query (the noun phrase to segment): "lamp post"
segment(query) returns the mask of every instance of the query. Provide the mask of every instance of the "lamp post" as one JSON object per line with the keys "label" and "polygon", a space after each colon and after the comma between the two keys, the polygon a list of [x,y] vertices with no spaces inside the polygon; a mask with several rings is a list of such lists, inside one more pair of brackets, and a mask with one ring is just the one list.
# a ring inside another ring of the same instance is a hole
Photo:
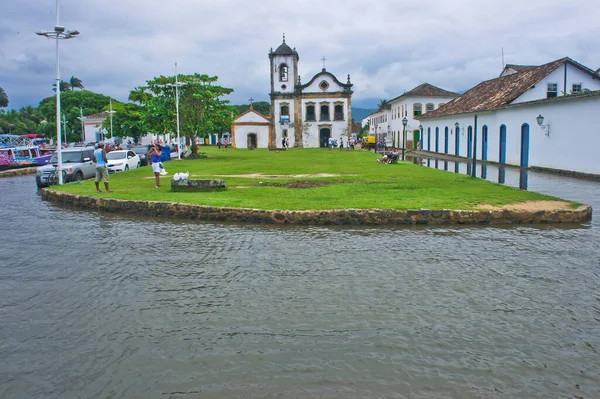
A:
{"label": "lamp post", "polygon": [[57,151],[58,173],[58,184],[63,185],[62,166],[62,153],[61,149],[62,145],[61,136],[60,105],[60,85],[59,52],[59,39],[70,39],[75,37],[80,33],[77,31],[69,31],[63,26],[59,25],[59,0],[56,0],[56,24],[53,31],[44,31],[34,32],[38,35],[57,40],[56,41],[56,115],[57,137]]}
{"label": "lamp post", "polygon": [[[420,149],[423,149],[424,138],[423,134],[424,130],[424,128],[422,124],[419,125],[420,133]],[[428,149],[429,151],[429,147],[428,145]],[[429,136],[428,139],[430,140]]]}
{"label": "lamp post", "polygon": [[177,66],[177,62],[175,62],[175,84],[166,84],[166,86],[171,87],[175,87],[176,99],[176,112],[177,134],[177,151],[178,161],[181,157],[180,127],[179,106],[179,101],[178,88],[187,84],[187,83],[178,81]]}
{"label": "lamp post", "polygon": [[68,122],[64,113],[62,115],[62,121],[63,127],[62,125],[64,137],[64,143],[67,144],[68,144],[67,135],[67,124]]}
{"label": "lamp post", "polygon": [[82,135],[82,143],[86,142],[85,141],[85,135],[84,120],[82,107],[80,105],[80,117],[77,119],[80,119],[81,123]]}
{"label": "lamp post", "polygon": [[405,146],[406,132],[406,128],[408,121],[406,117],[405,116],[402,120],[403,129],[402,140],[402,161],[406,160],[405,159]]}
{"label": "lamp post", "polygon": [[111,140],[113,137],[113,114],[117,111],[113,111],[112,106],[112,97],[110,100],[109,107],[110,107],[108,112],[110,116],[110,134]]}

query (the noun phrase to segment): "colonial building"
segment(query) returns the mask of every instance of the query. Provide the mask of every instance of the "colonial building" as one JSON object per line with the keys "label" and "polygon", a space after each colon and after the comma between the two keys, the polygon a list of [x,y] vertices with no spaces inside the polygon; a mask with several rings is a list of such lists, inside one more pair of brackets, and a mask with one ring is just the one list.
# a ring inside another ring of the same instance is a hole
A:
{"label": "colonial building", "polygon": [[91,143],[100,141],[104,140],[104,135],[105,133],[102,129],[102,125],[104,121],[110,114],[107,110],[102,112],[86,116],[83,117],[84,125],[84,141],[87,143]]}
{"label": "colonial building", "polygon": [[262,148],[268,148],[272,129],[269,117],[265,116],[253,109],[252,104],[248,110],[237,117],[232,124],[232,146],[235,148],[245,148],[249,149]]}
{"label": "colonial building", "polygon": [[[405,144],[405,148],[413,148],[414,144],[419,142],[420,138],[420,133],[418,117],[423,114],[434,111],[443,105],[459,96],[459,94],[445,90],[427,83],[424,83],[396,97],[386,101],[384,108],[375,113],[368,116],[362,123],[369,123],[369,134],[374,135],[385,140],[387,146],[393,146],[402,147],[402,134],[406,131]],[[407,122],[406,128],[402,123],[405,117]]]}
{"label": "colonial building", "polygon": [[346,83],[342,83],[331,73],[324,68],[305,84],[302,84],[298,66],[299,60],[298,52],[287,45],[284,36],[283,43],[274,51],[269,52],[271,82],[270,94],[272,109],[270,118],[273,127],[269,137],[269,146],[273,148],[281,146],[282,139],[288,138],[291,147],[303,148],[326,147],[330,137],[337,138],[342,136],[347,140],[352,131],[351,97],[353,92],[349,74]]}
{"label": "colonial building", "polygon": [[600,74],[593,70],[569,58],[563,58],[549,63],[537,66],[507,65],[498,78],[482,82],[459,97],[440,108],[417,117],[424,129],[422,149],[431,152],[471,158],[475,155],[477,159],[511,165],[600,175],[600,158],[597,153],[600,146],[600,132],[594,117],[600,112]]}

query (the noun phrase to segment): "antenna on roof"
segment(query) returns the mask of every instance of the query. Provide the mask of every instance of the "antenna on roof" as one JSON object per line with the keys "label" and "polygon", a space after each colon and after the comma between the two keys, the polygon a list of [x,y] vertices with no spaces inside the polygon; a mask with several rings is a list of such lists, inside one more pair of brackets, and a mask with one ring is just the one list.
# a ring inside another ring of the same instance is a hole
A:
{"label": "antenna on roof", "polygon": [[502,60],[502,69],[503,71],[505,67],[504,54],[503,47],[501,48]]}

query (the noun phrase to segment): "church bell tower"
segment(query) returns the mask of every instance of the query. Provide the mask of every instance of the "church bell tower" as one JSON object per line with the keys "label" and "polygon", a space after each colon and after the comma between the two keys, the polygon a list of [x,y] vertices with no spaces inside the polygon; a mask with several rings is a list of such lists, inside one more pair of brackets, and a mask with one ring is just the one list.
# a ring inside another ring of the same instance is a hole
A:
{"label": "church bell tower", "polygon": [[295,87],[298,81],[298,65],[299,57],[297,51],[289,47],[286,43],[284,34],[283,38],[283,42],[275,51],[271,50],[269,53],[271,76],[271,96],[279,93],[284,94],[291,94],[295,92]]}

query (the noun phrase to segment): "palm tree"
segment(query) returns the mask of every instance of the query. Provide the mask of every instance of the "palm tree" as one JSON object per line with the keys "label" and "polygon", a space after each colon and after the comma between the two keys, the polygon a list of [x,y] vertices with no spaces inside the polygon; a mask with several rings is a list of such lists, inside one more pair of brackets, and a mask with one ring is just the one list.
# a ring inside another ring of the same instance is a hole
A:
{"label": "palm tree", "polygon": [[388,105],[387,100],[381,100],[379,104],[378,105],[378,111],[381,111]]}
{"label": "palm tree", "polygon": [[74,76],[73,75],[70,79],[70,86],[71,90],[73,90],[77,88],[83,90],[84,88],[82,81]]}
{"label": "palm tree", "polygon": [[[61,80],[60,83],[60,90],[61,92],[65,92],[71,90],[71,86],[69,82],[66,82]],[[53,91],[56,91],[56,84],[53,84]]]}
{"label": "palm tree", "polygon": [[0,107],[7,107],[9,103],[8,96],[5,91],[1,86],[0,89]]}

